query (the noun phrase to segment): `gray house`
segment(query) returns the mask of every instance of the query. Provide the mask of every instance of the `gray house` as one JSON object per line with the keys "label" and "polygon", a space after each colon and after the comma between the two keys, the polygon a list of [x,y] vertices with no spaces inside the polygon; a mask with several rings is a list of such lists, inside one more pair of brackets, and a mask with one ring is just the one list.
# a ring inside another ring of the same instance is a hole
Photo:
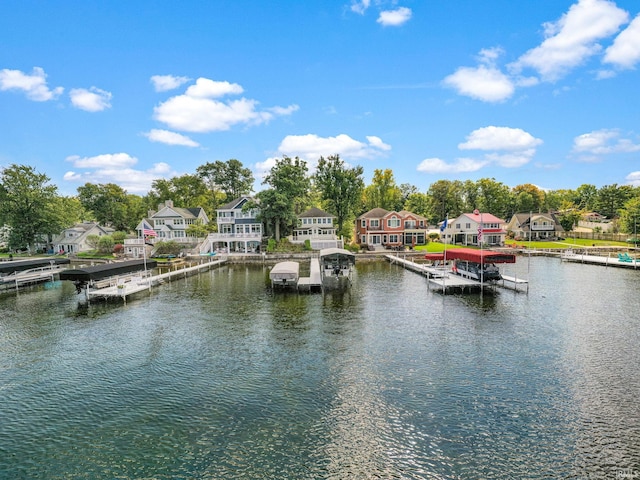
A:
{"label": "gray house", "polygon": [[565,231],[554,213],[518,213],[513,215],[511,219],[506,226],[506,230],[513,233],[515,237],[524,240],[544,240],[562,237]]}

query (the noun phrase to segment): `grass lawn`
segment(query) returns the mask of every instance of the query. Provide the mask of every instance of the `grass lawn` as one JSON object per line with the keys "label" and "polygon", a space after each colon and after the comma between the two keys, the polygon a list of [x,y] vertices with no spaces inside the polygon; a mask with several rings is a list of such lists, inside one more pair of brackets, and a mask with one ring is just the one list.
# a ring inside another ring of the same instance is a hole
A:
{"label": "grass lawn", "polygon": [[[522,241],[506,240],[506,246],[517,248],[546,249],[558,249],[581,248],[594,246],[599,247],[605,246],[626,247],[632,246],[626,242],[620,242],[600,240],[582,239],[576,239],[568,238],[563,241]],[[429,245],[416,246],[414,250],[432,253],[438,253],[444,251],[445,244],[438,242],[429,242]],[[447,244],[446,249],[462,248],[462,245],[451,245]]]}

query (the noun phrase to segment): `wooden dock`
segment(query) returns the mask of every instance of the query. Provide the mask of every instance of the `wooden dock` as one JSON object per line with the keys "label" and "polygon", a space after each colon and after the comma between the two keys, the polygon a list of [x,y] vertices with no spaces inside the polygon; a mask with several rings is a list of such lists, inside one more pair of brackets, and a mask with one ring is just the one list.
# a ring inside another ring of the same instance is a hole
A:
{"label": "wooden dock", "polygon": [[581,253],[576,253],[569,251],[571,252],[566,252],[561,255],[561,261],[597,265],[636,269],[640,268],[640,263],[638,260],[637,256],[630,256],[622,257],[617,254],[611,254],[606,256],[596,255],[592,255]]}
{"label": "wooden dock", "polygon": [[137,293],[150,290],[153,287],[161,284],[168,280],[183,278],[203,272],[214,268],[226,263],[226,258],[217,258],[216,260],[204,262],[190,267],[186,266],[168,272],[150,276],[144,276],[143,272],[134,275],[130,275],[123,277],[116,277],[109,280],[108,285],[101,288],[87,288],[86,295],[89,300],[97,298],[108,299],[121,299],[126,301],[126,298]]}
{"label": "wooden dock", "polygon": [[322,281],[321,277],[319,259],[317,258],[312,258],[310,261],[310,277],[300,277],[298,280],[298,290],[309,291],[309,292],[322,290]]}

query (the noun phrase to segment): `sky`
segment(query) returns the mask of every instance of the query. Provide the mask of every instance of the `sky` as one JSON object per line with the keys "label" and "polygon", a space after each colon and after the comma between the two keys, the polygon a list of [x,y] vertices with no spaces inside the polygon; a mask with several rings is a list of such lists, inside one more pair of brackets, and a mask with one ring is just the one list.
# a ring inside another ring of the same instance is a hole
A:
{"label": "sky", "polygon": [[397,184],[409,183],[425,193],[436,180],[473,180],[490,177],[508,186],[530,183],[546,190],[575,189],[582,185],[640,185],[640,2],[636,0],[395,0],[167,1],[3,0],[0,4],[0,169],[13,164],[30,166],[47,175],[63,195],[75,195],[80,185],[114,183],[133,194],[146,195],[155,179],[196,173],[197,167],[211,161],[237,159],[254,172],[256,192],[266,187],[261,181],[278,158],[297,156],[307,161],[311,174],[320,156],[339,155],[347,164],[363,166],[365,184],[371,183],[375,169],[392,169]]}

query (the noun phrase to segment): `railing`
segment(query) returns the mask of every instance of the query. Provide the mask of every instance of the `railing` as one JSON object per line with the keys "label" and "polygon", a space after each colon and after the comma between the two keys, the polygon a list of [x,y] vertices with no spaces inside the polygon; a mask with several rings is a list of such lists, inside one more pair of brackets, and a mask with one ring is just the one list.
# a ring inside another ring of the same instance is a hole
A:
{"label": "railing", "polygon": [[263,237],[261,233],[212,233],[207,236],[210,241],[220,241],[235,240],[254,239],[259,240]]}

